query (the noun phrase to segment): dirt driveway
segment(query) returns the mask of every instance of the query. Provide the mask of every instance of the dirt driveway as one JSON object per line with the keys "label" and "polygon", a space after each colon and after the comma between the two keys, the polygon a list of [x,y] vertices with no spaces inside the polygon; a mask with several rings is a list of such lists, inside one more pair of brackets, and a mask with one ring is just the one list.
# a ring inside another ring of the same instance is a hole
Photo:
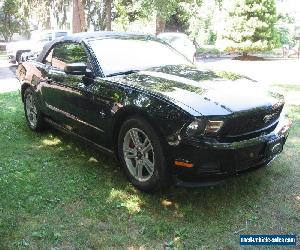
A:
{"label": "dirt driveway", "polygon": [[0,60],[0,93],[4,93],[18,90],[20,87],[19,81],[17,80],[14,73],[16,66],[12,66],[7,60]]}

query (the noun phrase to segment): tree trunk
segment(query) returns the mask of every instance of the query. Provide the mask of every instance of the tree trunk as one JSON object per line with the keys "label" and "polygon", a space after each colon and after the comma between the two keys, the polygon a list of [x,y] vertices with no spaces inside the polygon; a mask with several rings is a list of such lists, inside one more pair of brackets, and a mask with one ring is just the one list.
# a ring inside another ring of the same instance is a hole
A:
{"label": "tree trunk", "polygon": [[72,29],[73,33],[77,33],[86,31],[86,25],[84,8],[82,4],[81,0],[73,0],[73,16]]}
{"label": "tree trunk", "polygon": [[157,13],[156,18],[156,35],[160,34],[160,33],[164,32],[166,23],[165,19],[163,19],[159,13]]}
{"label": "tree trunk", "polygon": [[111,20],[112,10],[112,0],[106,0],[106,29],[109,31],[113,30],[112,29],[111,25],[112,19]]}
{"label": "tree trunk", "polygon": [[52,8],[51,4],[49,4],[47,13],[46,14],[46,19],[45,28],[46,30],[50,30],[52,28],[51,25],[51,18]]}

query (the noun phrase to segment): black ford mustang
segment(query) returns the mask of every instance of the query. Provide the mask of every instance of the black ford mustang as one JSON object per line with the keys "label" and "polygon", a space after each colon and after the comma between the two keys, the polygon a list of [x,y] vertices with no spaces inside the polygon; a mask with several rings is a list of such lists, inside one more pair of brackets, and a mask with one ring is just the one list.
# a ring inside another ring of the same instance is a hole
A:
{"label": "black ford mustang", "polygon": [[129,179],[134,185],[143,190],[153,190],[167,186],[175,179],[177,183],[186,185],[200,183],[204,180],[213,180],[233,175],[268,164],[276,156],[280,153],[287,138],[290,122],[282,113],[284,101],[281,95],[259,89],[253,81],[231,73],[212,71],[195,67],[183,56],[168,45],[152,36],[107,32],[97,32],[72,35],[57,39],[47,45],[36,61],[26,62],[18,67],[17,75],[22,85],[22,96],[26,118],[30,128],[37,131],[43,128],[45,122],[82,139],[109,153],[115,154],[120,161]]}

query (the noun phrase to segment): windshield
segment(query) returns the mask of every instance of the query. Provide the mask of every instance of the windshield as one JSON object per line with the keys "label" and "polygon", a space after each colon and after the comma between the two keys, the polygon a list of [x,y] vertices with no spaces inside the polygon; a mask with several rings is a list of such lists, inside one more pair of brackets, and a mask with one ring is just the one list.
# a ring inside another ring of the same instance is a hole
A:
{"label": "windshield", "polygon": [[111,38],[107,39],[95,40],[88,41],[95,54],[102,68],[103,72],[106,76],[112,75],[118,73],[126,72],[136,70],[144,70],[153,67],[169,65],[175,65],[192,64],[187,59],[170,47],[160,42],[152,40],[123,39],[122,39]]}

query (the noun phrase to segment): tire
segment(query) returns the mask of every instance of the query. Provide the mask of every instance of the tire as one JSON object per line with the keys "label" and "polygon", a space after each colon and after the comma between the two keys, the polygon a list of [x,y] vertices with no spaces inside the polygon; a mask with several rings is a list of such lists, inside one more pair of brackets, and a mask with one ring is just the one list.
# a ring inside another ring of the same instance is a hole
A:
{"label": "tire", "polygon": [[149,123],[144,119],[138,116],[134,116],[125,121],[120,130],[118,138],[118,156],[126,174],[130,182],[139,189],[147,192],[160,190],[168,187],[171,182],[170,172],[166,163],[166,160],[163,153],[162,145],[157,134]]}
{"label": "tire", "polygon": [[37,105],[37,102],[32,89],[28,87],[24,92],[24,99],[23,97],[24,103],[24,108],[26,120],[28,125],[31,130],[36,131],[42,131],[45,127],[45,126],[42,113]]}

